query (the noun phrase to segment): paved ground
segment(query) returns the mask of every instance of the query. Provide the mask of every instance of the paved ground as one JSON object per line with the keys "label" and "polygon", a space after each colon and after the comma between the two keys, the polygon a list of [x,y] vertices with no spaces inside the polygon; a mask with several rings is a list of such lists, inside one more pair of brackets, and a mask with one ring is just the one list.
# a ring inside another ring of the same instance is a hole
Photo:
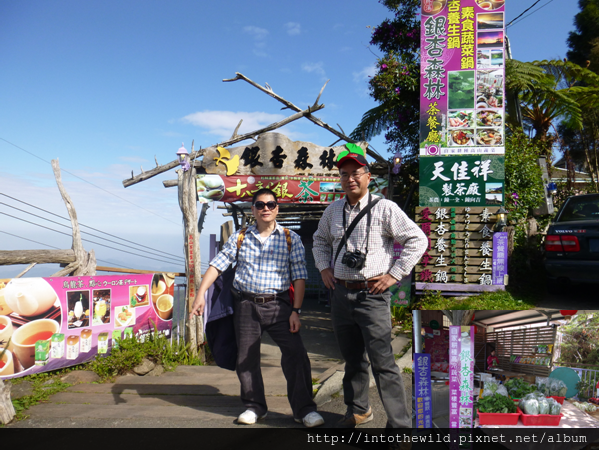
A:
{"label": "paved ground", "polygon": [[[48,403],[36,405],[28,411],[29,419],[12,423],[7,427],[20,428],[123,428],[188,427],[219,428],[238,427],[234,420],[243,410],[239,397],[239,383],[235,373],[213,366],[180,366],[173,372],[165,373],[158,377],[124,376],[109,384],[79,384],[51,397]],[[331,395],[341,389],[342,367],[328,312],[324,306],[308,299],[305,303],[302,335],[311,360],[313,378],[320,380],[327,378],[316,401],[325,405],[320,408],[327,424],[332,424],[340,419],[346,411],[340,396],[331,401]],[[268,417],[257,424],[257,428],[302,427],[294,422],[286,395],[286,383],[280,367],[280,352],[267,335],[263,340],[262,351],[263,375],[269,409]],[[371,393],[376,422],[384,426],[386,419],[375,388]],[[394,341],[394,350],[397,354],[408,340],[402,337]],[[411,397],[411,375],[405,374],[404,381]],[[411,366],[411,353],[400,360],[403,366]]]}

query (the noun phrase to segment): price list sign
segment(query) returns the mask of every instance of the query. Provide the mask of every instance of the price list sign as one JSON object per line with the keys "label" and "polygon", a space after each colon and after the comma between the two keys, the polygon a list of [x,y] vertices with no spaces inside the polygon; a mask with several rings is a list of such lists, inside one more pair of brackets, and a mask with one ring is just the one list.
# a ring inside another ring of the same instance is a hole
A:
{"label": "price list sign", "polygon": [[417,353],[414,355],[415,367],[415,378],[416,400],[416,428],[432,428],[432,403],[431,380],[431,355],[426,353]]}
{"label": "price list sign", "polygon": [[462,326],[450,326],[450,428],[471,428],[473,423],[473,408],[474,356],[474,327]]}

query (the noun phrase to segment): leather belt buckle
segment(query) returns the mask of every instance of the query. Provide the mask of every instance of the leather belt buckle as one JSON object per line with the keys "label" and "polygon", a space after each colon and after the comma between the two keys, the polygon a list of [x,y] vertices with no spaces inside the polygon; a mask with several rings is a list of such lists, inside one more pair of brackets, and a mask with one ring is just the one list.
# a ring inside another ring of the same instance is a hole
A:
{"label": "leather belt buckle", "polygon": [[268,301],[265,297],[261,296],[257,296],[253,299],[255,303],[262,303],[262,304],[267,302]]}

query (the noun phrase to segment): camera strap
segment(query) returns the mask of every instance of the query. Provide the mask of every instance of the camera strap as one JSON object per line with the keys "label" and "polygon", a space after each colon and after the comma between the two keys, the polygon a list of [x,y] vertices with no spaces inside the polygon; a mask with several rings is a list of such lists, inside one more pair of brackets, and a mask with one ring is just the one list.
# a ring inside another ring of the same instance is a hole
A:
{"label": "camera strap", "polygon": [[[370,192],[369,195],[369,200],[367,206],[361,211],[357,215],[346,230],[342,239],[337,248],[337,249],[333,265],[335,265],[340,252],[344,245],[346,245],[348,239],[351,233],[357,224],[362,218],[366,214],[368,214],[367,225],[367,235],[366,252],[367,254],[368,241],[370,228],[371,218],[370,210],[378,203],[381,199],[377,197],[373,201]],[[343,212],[343,225],[345,230],[346,223],[345,214],[345,206]]]}

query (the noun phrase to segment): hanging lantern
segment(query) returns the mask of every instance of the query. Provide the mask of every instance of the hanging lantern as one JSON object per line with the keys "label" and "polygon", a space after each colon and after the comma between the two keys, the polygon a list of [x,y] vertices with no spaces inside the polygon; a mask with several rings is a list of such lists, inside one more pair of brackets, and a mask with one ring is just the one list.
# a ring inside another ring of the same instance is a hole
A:
{"label": "hanging lantern", "polygon": [[579,311],[577,310],[560,310],[560,314],[564,316],[567,319],[569,319]]}
{"label": "hanging lantern", "polygon": [[179,149],[176,154],[178,155],[179,162],[184,172],[188,171],[190,168],[190,157],[189,152],[185,148],[183,142],[182,145]]}
{"label": "hanging lantern", "polygon": [[495,225],[495,231],[502,232],[505,227],[507,224],[507,216],[508,214],[507,209],[506,211],[502,205],[496,213],[497,217],[497,221]]}
{"label": "hanging lantern", "polygon": [[396,153],[393,160],[394,165],[392,170],[393,174],[398,174],[400,170],[401,166],[402,160],[400,153]]}

